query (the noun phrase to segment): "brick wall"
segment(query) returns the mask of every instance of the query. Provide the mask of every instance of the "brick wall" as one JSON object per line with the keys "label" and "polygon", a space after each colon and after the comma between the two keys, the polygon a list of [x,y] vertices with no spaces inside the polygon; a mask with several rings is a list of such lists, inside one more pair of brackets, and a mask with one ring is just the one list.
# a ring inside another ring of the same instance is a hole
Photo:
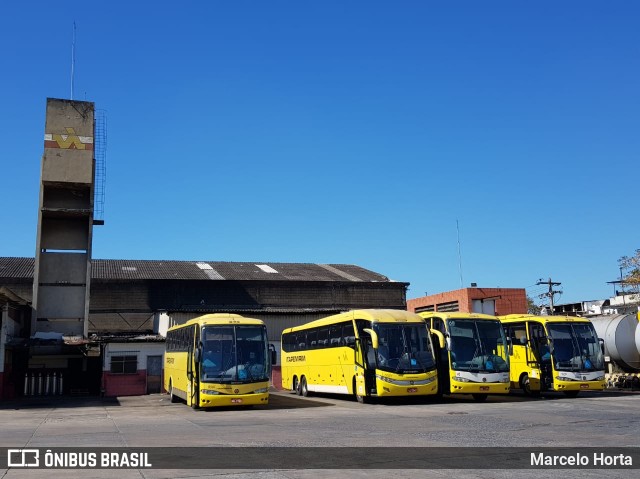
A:
{"label": "brick wall", "polygon": [[278,390],[282,390],[282,385],[281,366],[273,366],[272,369],[271,385],[276,389]]}
{"label": "brick wall", "polygon": [[433,307],[437,311],[439,306],[448,303],[459,302],[459,312],[472,312],[473,300],[488,299],[495,299],[495,304],[496,314],[500,315],[526,313],[527,309],[526,291],[522,288],[466,288],[407,300],[407,310],[414,312],[417,310],[421,310],[426,307]]}

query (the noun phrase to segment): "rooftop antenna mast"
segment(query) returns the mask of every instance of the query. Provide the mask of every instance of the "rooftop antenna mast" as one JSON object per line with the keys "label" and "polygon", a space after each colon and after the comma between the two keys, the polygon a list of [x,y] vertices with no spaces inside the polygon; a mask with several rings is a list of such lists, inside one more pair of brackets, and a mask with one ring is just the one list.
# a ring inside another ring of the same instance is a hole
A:
{"label": "rooftop antenna mast", "polygon": [[460,286],[462,289],[463,287],[463,278],[462,269],[461,250],[460,241],[459,224],[458,219],[456,219],[457,239],[458,254],[459,264]]}
{"label": "rooftop antenna mast", "polygon": [[70,100],[73,100],[74,88],[74,79],[75,57],[75,51],[76,29],[76,25],[74,20],[73,25],[72,41],[71,56],[71,85]]}

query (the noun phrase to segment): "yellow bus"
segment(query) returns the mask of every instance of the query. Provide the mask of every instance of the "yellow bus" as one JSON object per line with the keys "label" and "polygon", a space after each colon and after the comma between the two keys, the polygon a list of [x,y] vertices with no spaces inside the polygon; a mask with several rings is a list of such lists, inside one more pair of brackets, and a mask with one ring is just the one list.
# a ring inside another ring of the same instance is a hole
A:
{"label": "yellow bus", "polygon": [[603,342],[598,337],[592,323],[588,319],[565,316],[542,316],[513,314],[499,317],[512,344],[510,360],[511,371],[510,376],[512,388],[521,388],[526,395],[537,396],[543,391],[559,391],[570,397],[575,397],[583,390],[603,390],[605,386],[605,367],[603,351]]}
{"label": "yellow bus", "polygon": [[508,394],[510,390],[509,379],[509,364],[507,340],[501,324],[497,317],[483,314],[455,312],[420,312],[419,315],[425,319],[430,330],[439,340],[436,344],[436,356],[438,360],[439,394],[471,394],[476,401],[484,401],[491,394]]}
{"label": "yellow bus", "polygon": [[267,339],[266,325],[260,320],[248,318],[235,314],[218,313],[205,315],[188,321],[184,324],[172,327],[167,331],[164,367],[164,387],[170,396],[171,402],[177,402],[180,398],[195,409],[202,407],[250,405],[267,404],[271,370],[271,366],[275,361],[275,350],[270,349]]}
{"label": "yellow bus", "polygon": [[365,309],[346,312],[284,330],[282,336],[281,368],[283,389],[294,391],[305,397],[311,392],[345,394],[354,395],[359,402],[364,403],[375,397],[432,395],[437,393],[437,374],[430,335],[422,318],[412,313],[399,310]]}

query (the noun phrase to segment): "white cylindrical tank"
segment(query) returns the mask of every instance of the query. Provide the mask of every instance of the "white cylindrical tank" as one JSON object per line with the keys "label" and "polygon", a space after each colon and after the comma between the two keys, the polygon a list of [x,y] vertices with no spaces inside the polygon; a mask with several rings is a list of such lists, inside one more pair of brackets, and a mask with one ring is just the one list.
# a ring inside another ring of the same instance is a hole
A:
{"label": "white cylindrical tank", "polygon": [[622,315],[624,314],[615,314],[589,317],[589,320],[594,324],[598,337],[604,340],[605,352],[619,367],[628,372],[640,370],[640,349],[636,344],[640,338],[638,331],[638,320],[634,314]]}

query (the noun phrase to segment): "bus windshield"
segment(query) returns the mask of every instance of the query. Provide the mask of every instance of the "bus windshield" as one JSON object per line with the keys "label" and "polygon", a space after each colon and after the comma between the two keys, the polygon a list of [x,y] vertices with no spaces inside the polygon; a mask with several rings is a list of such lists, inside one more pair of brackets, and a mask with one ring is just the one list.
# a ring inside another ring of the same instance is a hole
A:
{"label": "bus windshield", "polygon": [[226,326],[206,326],[202,328],[201,380],[205,382],[228,383],[246,383],[269,380],[269,366],[267,348],[266,329],[262,326]]}
{"label": "bus windshield", "polygon": [[551,354],[556,370],[577,371],[589,371],[604,370],[604,358],[595,329],[591,323],[548,323],[547,328],[552,347]]}
{"label": "bus windshield", "polygon": [[457,319],[448,321],[448,326],[450,338],[450,347],[451,367],[455,370],[486,373],[505,372],[509,371],[509,367],[505,352],[506,338],[500,322],[491,320]]}
{"label": "bus windshield", "polygon": [[417,373],[429,371],[435,368],[430,338],[427,329],[424,324],[382,323],[375,322],[372,327],[378,336],[379,344],[377,352],[377,364],[379,369],[397,373]]}

